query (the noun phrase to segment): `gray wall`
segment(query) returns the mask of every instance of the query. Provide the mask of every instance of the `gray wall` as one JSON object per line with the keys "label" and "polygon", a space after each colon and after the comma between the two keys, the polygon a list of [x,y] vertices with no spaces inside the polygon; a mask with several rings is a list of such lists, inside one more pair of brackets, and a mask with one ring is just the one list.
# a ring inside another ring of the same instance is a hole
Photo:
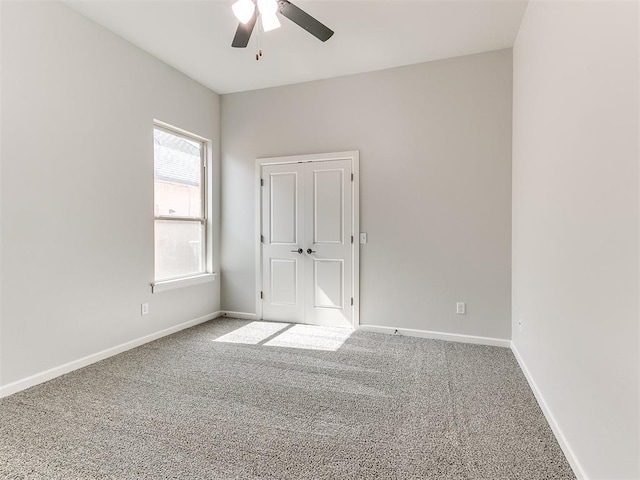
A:
{"label": "gray wall", "polygon": [[638,308],[639,242],[639,100],[638,27],[640,19],[637,2],[530,2],[514,50],[513,253],[513,341],[556,422],[558,431],[574,455],[578,468],[590,479],[640,479],[639,404],[639,312]]}
{"label": "gray wall", "polygon": [[[511,50],[503,50],[341,78],[222,96],[222,294],[224,310],[254,313],[256,300],[254,241],[255,158],[262,157],[353,150],[360,150],[361,230],[369,234],[369,243],[361,248],[361,323],[510,339],[511,181],[511,117],[512,75]],[[468,302],[468,315],[455,315],[455,301]]]}
{"label": "gray wall", "polygon": [[[153,153],[152,124],[154,117],[214,140],[214,169],[219,169],[219,96],[57,2],[2,3],[2,93],[1,206],[2,252],[1,361],[0,384],[4,385],[57,366],[219,310],[219,284],[213,283],[152,295],[149,284],[153,279]],[[140,303],[150,302],[150,315],[140,317]],[[214,225],[220,214],[214,212]],[[213,185],[218,196],[219,184]]]}

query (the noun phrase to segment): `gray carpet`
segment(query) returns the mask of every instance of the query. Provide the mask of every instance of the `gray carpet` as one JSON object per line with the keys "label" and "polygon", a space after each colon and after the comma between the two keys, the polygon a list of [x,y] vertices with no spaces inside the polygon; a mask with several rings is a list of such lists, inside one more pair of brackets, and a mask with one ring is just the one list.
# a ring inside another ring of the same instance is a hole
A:
{"label": "gray carpet", "polygon": [[263,340],[245,320],[219,319],[137,348],[0,401],[0,478],[7,479],[297,479],[575,479],[512,354],[508,349],[360,332],[355,332],[346,338],[333,330],[318,328],[307,343],[305,331],[287,327]]}

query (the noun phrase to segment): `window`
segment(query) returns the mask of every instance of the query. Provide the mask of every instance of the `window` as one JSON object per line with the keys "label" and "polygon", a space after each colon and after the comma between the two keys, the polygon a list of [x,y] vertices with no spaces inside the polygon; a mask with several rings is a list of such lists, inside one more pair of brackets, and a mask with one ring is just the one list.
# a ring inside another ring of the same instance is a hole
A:
{"label": "window", "polygon": [[206,255],[207,233],[205,168],[207,155],[207,142],[197,137],[156,124],[154,130],[154,190],[155,244],[155,282],[179,279],[205,274],[207,262]]}

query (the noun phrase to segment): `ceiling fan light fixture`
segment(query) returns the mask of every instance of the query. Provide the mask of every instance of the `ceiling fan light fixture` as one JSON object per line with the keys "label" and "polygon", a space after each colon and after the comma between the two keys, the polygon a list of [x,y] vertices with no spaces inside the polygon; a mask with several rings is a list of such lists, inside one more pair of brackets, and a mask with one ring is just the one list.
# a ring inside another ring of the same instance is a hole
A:
{"label": "ceiling fan light fixture", "polygon": [[273,15],[277,14],[278,6],[277,0],[257,0],[258,7],[259,11],[263,16]]}
{"label": "ceiling fan light fixture", "polygon": [[266,32],[279,28],[281,25],[275,13],[269,14],[261,13],[262,21],[263,31]]}
{"label": "ceiling fan light fixture", "polygon": [[255,3],[251,0],[238,0],[232,5],[232,9],[237,19],[243,24],[247,24],[253,16],[255,9]]}
{"label": "ceiling fan light fixture", "polygon": [[[308,32],[322,42],[325,42],[333,36],[334,31],[330,29],[319,21],[292,3],[288,0],[248,0],[254,2],[258,9],[257,12],[253,6],[253,14],[247,23],[238,25],[231,46],[235,48],[246,48],[253,32],[259,17],[262,17],[262,29],[258,29],[258,35],[261,31],[268,31],[280,27],[280,22],[277,16],[282,15]],[[241,0],[237,0],[239,4]]]}

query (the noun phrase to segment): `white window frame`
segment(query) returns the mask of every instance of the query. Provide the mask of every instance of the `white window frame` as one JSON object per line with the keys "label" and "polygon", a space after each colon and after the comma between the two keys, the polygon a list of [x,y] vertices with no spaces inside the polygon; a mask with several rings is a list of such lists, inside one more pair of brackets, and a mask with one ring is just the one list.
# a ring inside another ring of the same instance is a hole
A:
{"label": "white window frame", "polygon": [[[208,214],[210,209],[209,204],[211,197],[210,187],[212,183],[208,175],[211,170],[211,141],[205,138],[161,121],[153,120],[153,130],[158,129],[174,135],[183,137],[188,140],[197,142],[202,145],[200,166],[201,184],[201,217],[193,217],[156,215],[154,210],[154,241],[153,245],[154,253],[154,280],[151,284],[153,293],[201,284],[214,281],[217,275],[212,270],[212,247],[211,243],[212,233]],[[200,222],[202,226],[202,258],[203,272],[172,278],[155,280],[155,260],[157,253],[155,249],[155,224],[157,220],[168,221]],[[154,168],[155,166],[155,150],[154,152]],[[154,189],[154,204],[155,202],[155,187]]]}

